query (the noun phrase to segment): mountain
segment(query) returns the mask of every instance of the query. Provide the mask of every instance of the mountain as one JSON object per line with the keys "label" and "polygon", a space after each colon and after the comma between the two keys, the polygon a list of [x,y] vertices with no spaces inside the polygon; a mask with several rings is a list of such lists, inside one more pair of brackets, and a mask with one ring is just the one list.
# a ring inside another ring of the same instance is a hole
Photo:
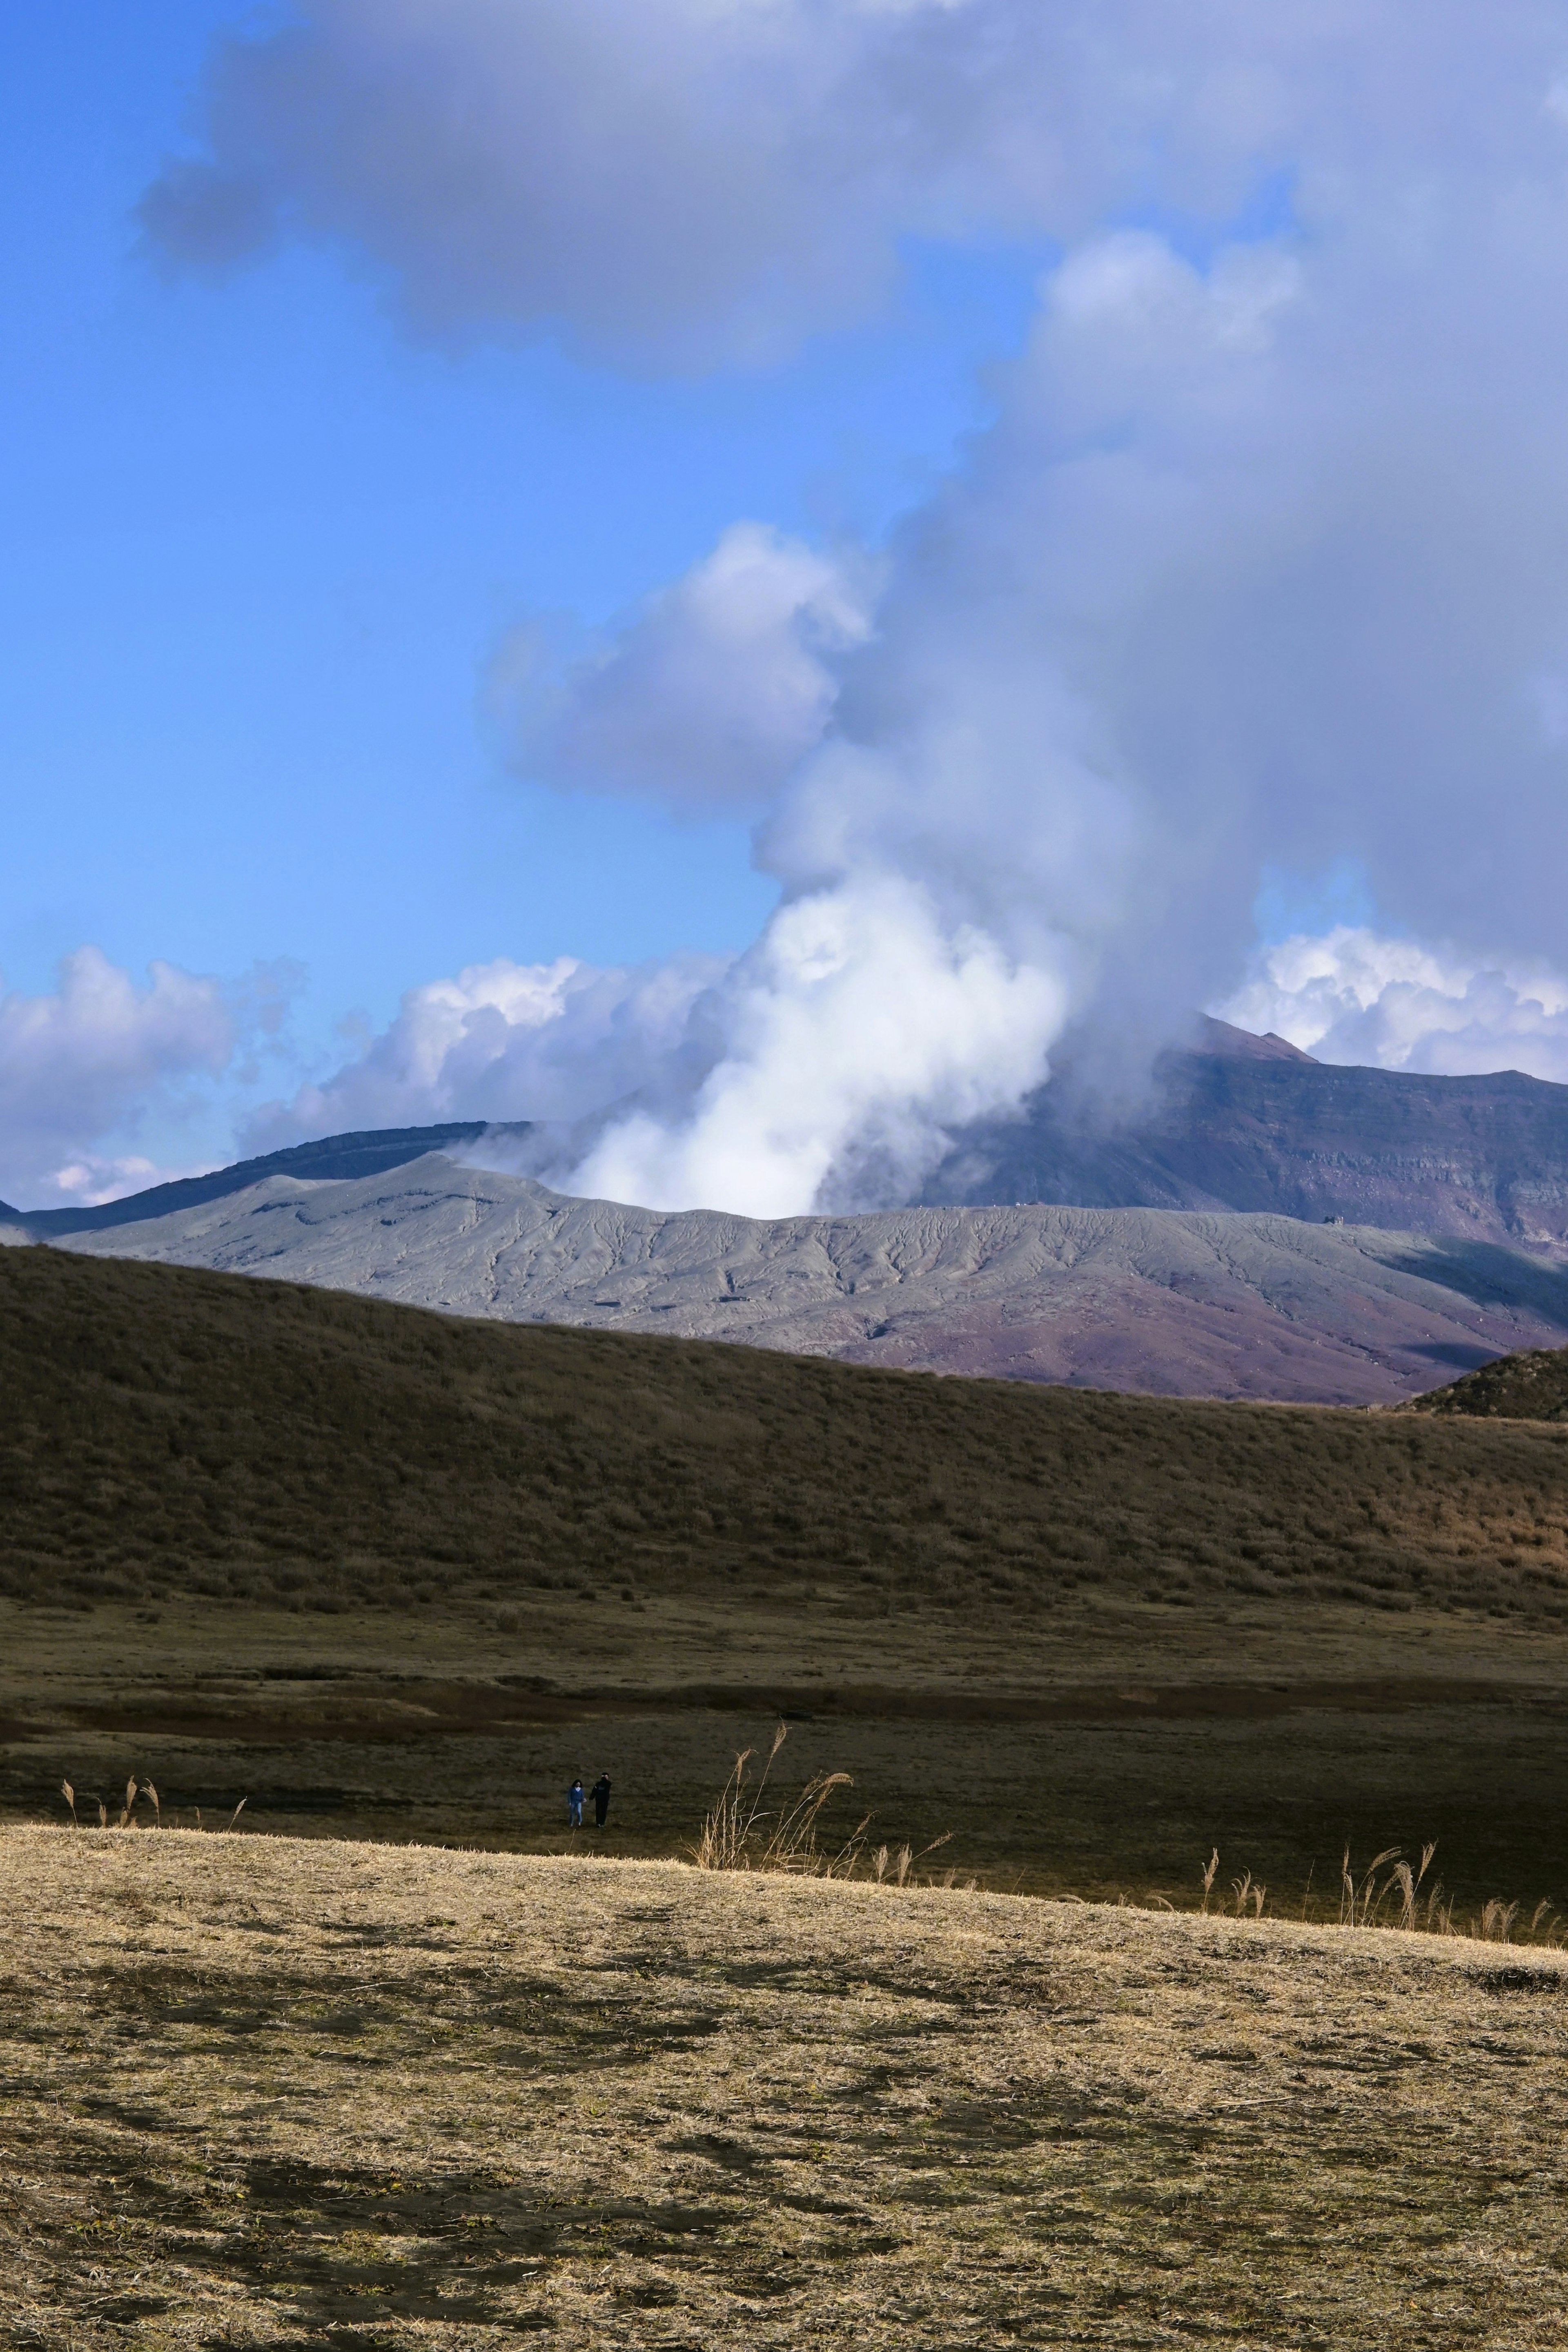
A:
{"label": "mountain", "polygon": [[979,1123],[964,1131],[922,1189],[922,1199],[933,1202],[1066,1202],[1085,1205],[1263,1212],[1568,1252],[1568,1088],[1511,1072],[1475,1077],[1431,1076],[1316,1063],[1279,1039],[1258,1038],[1209,1021],[1198,1050],[1164,1055],[1136,1115],[1111,1125],[1068,1077],[1033,1096],[1019,1118]]}
{"label": "mountain", "polygon": [[[919,1193],[924,1206],[1054,1203],[1083,1207],[1243,1211],[1474,1239],[1568,1255],[1568,1088],[1511,1072],[1477,1077],[1432,1076],[1319,1064],[1279,1036],[1259,1037],[1209,1019],[1200,1024],[1196,1048],[1162,1055],[1143,1097],[1116,1119],[1069,1069],[1030,1098],[1017,1117],[978,1122],[961,1131]],[[110,1230],[231,1196],[273,1175],[331,1181],[380,1174],[436,1150],[518,1148],[531,1124],[458,1123],[333,1136],[99,1206],[21,1213],[0,1204],[0,1220],[42,1238]]]}
{"label": "mountain", "polygon": [[1164,1392],[1357,1402],[1396,1402],[1503,1351],[1557,1347],[1568,1325],[1568,1089],[1510,1072],[1468,1079],[1320,1065],[1279,1037],[1257,1037],[1210,1020],[1189,1048],[1163,1056],[1135,1115],[1113,1122],[1069,1068],[1014,1117],[964,1129],[914,1204],[873,1215],[753,1221],[706,1212],[672,1215],[557,1195],[525,1179],[458,1167],[445,1152],[524,1155],[530,1127],[464,1123],[335,1136],[100,1206],[24,1213],[0,1207],[0,1241],[30,1238],[108,1254],[268,1274],[486,1317],[682,1333],[903,1366]]}
{"label": "mountain", "polygon": [[866,1363],[1163,1393],[1358,1403],[1397,1401],[1502,1351],[1568,1340],[1568,1268],[1492,1243],[1309,1223],[1276,1215],[1040,1206],[918,1207],[868,1215],[755,1221],[709,1212],[668,1213],[555,1194],[527,1180],[465,1167],[433,1153],[384,1172],[338,1180],[279,1174],[159,1217],[55,1238],[71,1251],[268,1276],[483,1318],[722,1339]]}
{"label": "mountain", "polygon": [[276,1174],[304,1181],[333,1181],[374,1175],[452,1145],[471,1145],[488,1133],[521,1134],[527,1126],[497,1130],[481,1122],[463,1122],[432,1127],[348,1133],[301,1144],[193,1178],[173,1181],[104,1204],[29,1212],[14,1211],[0,1202],[0,1218],[44,1240],[81,1233],[99,1232],[175,1213],[230,1196]]}

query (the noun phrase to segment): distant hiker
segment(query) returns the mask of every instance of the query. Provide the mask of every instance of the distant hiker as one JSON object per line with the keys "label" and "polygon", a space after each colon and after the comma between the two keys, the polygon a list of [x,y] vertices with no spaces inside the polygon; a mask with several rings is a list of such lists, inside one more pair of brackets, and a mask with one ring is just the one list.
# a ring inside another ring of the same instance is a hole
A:
{"label": "distant hiker", "polygon": [[569,1828],[580,1828],[583,1822],[584,1789],[581,1778],[574,1779],[567,1793]]}
{"label": "distant hiker", "polygon": [[605,1826],[611,1790],[611,1782],[607,1774],[602,1774],[592,1791],[595,1805],[596,1827],[601,1830]]}

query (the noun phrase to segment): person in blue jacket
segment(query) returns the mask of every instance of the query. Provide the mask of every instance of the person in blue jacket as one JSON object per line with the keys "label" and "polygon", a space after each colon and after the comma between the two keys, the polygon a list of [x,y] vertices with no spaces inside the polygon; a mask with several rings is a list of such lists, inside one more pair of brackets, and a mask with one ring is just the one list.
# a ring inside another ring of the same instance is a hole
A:
{"label": "person in blue jacket", "polygon": [[568,1826],[574,1829],[581,1827],[583,1822],[584,1788],[580,1777],[574,1779],[567,1792],[568,1814]]}

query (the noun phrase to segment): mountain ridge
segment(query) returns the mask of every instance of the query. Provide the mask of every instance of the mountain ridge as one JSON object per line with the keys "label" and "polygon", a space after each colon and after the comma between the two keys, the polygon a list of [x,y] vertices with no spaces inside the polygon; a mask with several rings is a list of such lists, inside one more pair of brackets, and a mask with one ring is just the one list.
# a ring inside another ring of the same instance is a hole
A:
{"label": "mountain ridge", "polygon": [[363,1178],[310,1181],[276,1173],[237,1192],[140,1223],[56,1238],[65,1249],[271,1276],[480,1318],[726,1340],[858,1362],[1151,1392],[1347,1403],[1394,1402],[1500,1353],[1568,1341],[1568,1267],[1489,1242],[1326,1226],[1269,1214],[1027,1205],[923,1206],[862,1215],[752,1220],[710,1211],[667,1213],[553,1193],[535,1182],[434,1155]]}
{"label": "mountain ridge", "polygon": [[[1193,1045],[1162,1055],[1137,1105],[1116,1116],[1069,1067],[1012,1114],[961,1129],[911,1202],[887,1205],[993,1207],[1025,1202],[1081,1207],[1263,1213],[1474,1239],[1568,1255],[1568,1087],[1513,1072],[1455,1078],[1321,1063],[1284,1040],[1205,1018]],[[23,1211],[0,1203],[0,1219],[41,1239],[113,1229],[226,1197],[273,1174],[325,1181],[376,1174],[452,1147],[481,1160],[489,1144],[503,1164],[540,1127],[527,1120],[363,1130],[325,1137],[95,1206]]]}
{"label": "mountain ridge", "polygon": [[979,1123],[960,1135],[916,1202],[874,1213],[754,1221],[706,1210],[668,1213],[554,1192],[504,1162],[538,1163],[554,1132],[472,1121],[330,1136],[89,1209],[0,1213],[0,1240],[265,1274],[481,1317],[683,1334],[887,1365],[1169,1393],[1348,1403],[1396,1403],[1501,1354],[1568,1341],[1568,1088],[1512,1073],[1445,1079],[1321,1064],[1288,1044],[1209,1023],[1157,1065],[1137,1117],[1110,1121],[1066,1070],[1014,1118]]}
{"label": "mountain ridge", "polygon": [[963,1133],[921,1189],[925,1202],[1070,1201],[1083,1205],[1258,1212],[1491,1240],[1513,1246],[1568,1253],[1568,1087],[1510,1071],[1473,1077],[1428,1076],[1227,1049],[1163,1055],[1138,1116],[1110,1122],[1068,1082],[1040,1090],[1016,1118],[978,1122]]}
{"label": "mountain ridge", "polygon": [[[226,1196],[277,1173],[307,1181],[335,1181],[384,1172],[450,1142],[473,1143],[493,1129],[481,1121],[448,1123],[427,1128],[353,1131],[311,1140],[188,1178],[172,1180],[109,1202],[24,1213],[0,1202],[0,1215],[41,1239],[106,1229],[195,1207]],[[508,1132],[525,1131],[523,1125]]]}

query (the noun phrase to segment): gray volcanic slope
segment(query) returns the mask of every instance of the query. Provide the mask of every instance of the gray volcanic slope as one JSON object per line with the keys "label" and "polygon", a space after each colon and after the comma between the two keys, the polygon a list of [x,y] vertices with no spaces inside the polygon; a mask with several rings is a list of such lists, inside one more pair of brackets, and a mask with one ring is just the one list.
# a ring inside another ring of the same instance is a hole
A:
{"label": "gray volcanic slope", "polygon": [[706,1211],[670,1214],[555,1194],[528,1181],[458,1166],[434,1152],[399,1168],[342,1181],[279,1175],[153,1220],[57,1238],[54,1244],[93,1255],[145,1258],[311,1283],[465,1315],[725,1339],[879,1364],[1170,1393],[1360,1403],[1400,1400],[1506,1350],[1568,1342],[1568,1269],[1491,1243],[1309,1224],[1281,1215],[1041,1206],[909,1208],[871,1215],[755,1221]]}

